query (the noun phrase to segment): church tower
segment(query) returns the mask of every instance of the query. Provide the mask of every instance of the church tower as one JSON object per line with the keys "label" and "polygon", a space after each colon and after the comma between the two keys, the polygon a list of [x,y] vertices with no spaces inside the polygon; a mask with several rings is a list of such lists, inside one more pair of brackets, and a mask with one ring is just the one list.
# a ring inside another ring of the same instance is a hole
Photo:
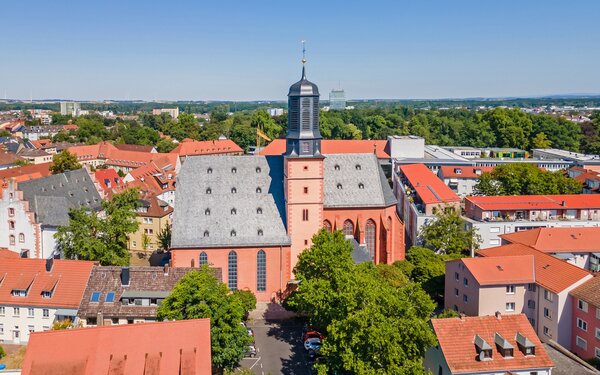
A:
{"label": "church tower", "polygon": [[324,170],[324,158],[321,152],[321,136],[319,126],[319,93],[317,85],[307,80],[305,66],[306,60],[302,58],[302,75],[300,80],[291,86],[288,95],[288,128],[286,138],[286,152],[284,156],[284,182],[286,203],[287,231],[291,241],[291,259],[290,266],[292,271],[296,264],[298,255],[305,249],[312,245],[311,238],[322,227],[323,219],[324,186],[323,182]]}

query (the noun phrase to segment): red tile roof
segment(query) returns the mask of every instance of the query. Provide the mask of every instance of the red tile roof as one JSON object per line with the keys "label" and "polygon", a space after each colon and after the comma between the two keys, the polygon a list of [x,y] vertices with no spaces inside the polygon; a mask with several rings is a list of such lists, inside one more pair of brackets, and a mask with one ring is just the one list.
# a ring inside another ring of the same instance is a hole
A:
{"label": "red tile roof", "polygon": [[[50,273],[46,271],[46,259],[3,258],[0,264],[0,278],[4,278],[0,284],[0,305],[38,306],[48,306],[70,308],[78,308],[92,270],[94,262],[71,260],[54,260]],[[52,282],[56,282],[56,287],[53,292],[51,298],[42,298],[42,289]],[[14,289],[28,289],[27,297],[16,297],[11,294]]]}
{"label": "red tile roof", "polygon": [[600,277],[596,276],[574,289],[570,293],[571,295],[584,301],[600,309]]}
{"label": "red tile roof", "polygon": [[209,319],[185,320],[138,324],[94,327],[31,333],[22,368],[22,375],[82,375],[113,374],[111,375],[138,374],[170,375],[174,374],[211,375],[211,357],[210,324]]}
{"label": "red tile roof", "polygon": [[0,180],[15,178],[20,181],[30,180],[45,177],[47,177],[51,175],[49,168],[53,163],[41,163],[43,164],[30,165],[2,170],[0,170]]}
{"label": "red tile roof", "polygon": [[494,170],[494,167],[489,167],[483,166],[479,167],[461,166],[440,166],[440,177],[446,178],[467,179],[478,179],[482,173],[488,173]]}
{"label": "red tile roof", "polygon": [[121,150],[108,142],[102,142],[94,145],[86,145],[70,147],[68,151],[77,155],[79,161],[93,160],[98,159],[105,159],[105,164],[122,167],[135,168],[147,165],[151,162],[160,158],[167,158],[174,166],[178,155],[166,153],[156,153]]}
{"label": "red tile roof", "polygon": [[110,196],[116,189],[118,189],[124,185],[124,183],[121,178],[118,174],[115,169],[108,168],[106,169],[98,169],[94,172],[95,178],[104,192]]}
{"label": "red tile roof", "polygon": [[500,235],[501,238],[512,243],[517,243],[529,246],[546,253],[573,252],[600,252],[600,227],[578,227],[576,228],[539,228]]}
{"label": "red tile roof", "polygon": [[[389,159],[390,155],[386,150],[387,140],[321,140],[321,153],[325,155],[330,154],[366,153],[376,153],[378,159]],[[286,149],[286,139],[275,139],[260,151],[259,154],[264,156],[273,155],[282,155]]]}
{"label": "red tile roof", "polygon": [[471,196],[464,198],[484,211],[499,210],[512,210],[559,209],[596,209],[600,208],[600,194],[573,194],[569,195],[532,195],[510,196]]}
{"label": "red tile roof", "polygon": [[115,147],[120,150],[128,151],[143,152],[151,152],[156,149],[155,148],[154,146],[148,145],[144,145],[124,144],[115,144]]}
{"label": "red tile roof", "polygon": [[[156,196],[152,195],[146,195],[142,200],[141,205],[136,214],[137,216],[144,217],[150,217],[161,218],[167,216],[173,212],[173,208],[164,202],[159,200]],[[146,211],[142,211],[143,207],[145,207]]]}
{"label": "red tile roof", "polygon": [[461,199],[441,180],[430,171],[424,164],[410,164],[401,166],[400,169],[424,204],[446,203],[459,202]]}
{"label": "red tile roof", "polygon": [[517,256],[493,257],[466,258],[455,261],[463,263],[480,285],[517,284],[531,283],[535,282],[534,255],[515,255]]}
{"label": "red tile roof", "polygon": [[41,139],[39,140],[34,140],[30,141],[35,147],[36,149],[40,149],[46,146],[48,146],[52,144],[52,141],[49,139]]}
{"label": "red tile roof", "polygon": [[[494,316],[468,317],[439,319],[432,319],[431,323],[439,341],[439,345],[451,372],[455,374],[470,373],[507,373],[520,370],[535,370],[553,367],[555,366],[533,329],[527,318],[524,314],[502,316],[498,318]],[[492,360],[479,361],[474,341],[476,335],[483,339],[492,349]],[[524,336],[535,345],[535,355],[525,356],[519,349],[516,339],[517,332]],[[513,346],[513,357],[505,359],[498,350],[495,340],[496,332]]]}
{"label": "red tile roof", "polygon": [[480,250],[476,253],[485,257],[502,257],[520,255],[533,255],[535,259],[535,282],[554,293],[559,293],[576,283],[584,279],[591,277],[590,273],[576,266],[527,246],[519,244],[511,244]]}
{"label": "red tile roof", "polygon": [[0,248],[0,259],[13,258],[20,258],[20,254],[17,252],[12,251],[6,248]]}
{"label": "red tile roof", "polygon": [[179,155],[181,157],[185,156],[202,155],[227,154],[234,153],[243,153],[243,149],[233,141],[228,139],[222,140],[201,141],[189,140],[183,140],[176,148],[171,151],[171,153]]}

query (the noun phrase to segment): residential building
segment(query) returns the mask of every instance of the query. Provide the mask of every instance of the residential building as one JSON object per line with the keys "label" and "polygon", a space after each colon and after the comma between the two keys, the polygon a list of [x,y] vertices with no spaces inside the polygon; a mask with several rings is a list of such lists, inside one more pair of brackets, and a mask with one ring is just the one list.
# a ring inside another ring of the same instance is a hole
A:
{"label": "residential building", "polygon": [[7,152],[0,146],[0,171],[13,168],[16,164],[19,161],[25,160],[23,158],[15,154]]}
{"label": "residential building", "polygon": [[[83,326],[96,326],[141,323],[156,321],[157,309],[163,299],[167,297],[177,282],[188,272],[194,268],[146,267],[129,267],[103,266],[95,265],[91,271],[91,275],[82,297],[78,312],[78,316]],[[221,269],[214,269],[215,275],[221,281]]]}
{"label": "residential building", "polygon": [[71,208],[86,207],[92,210],[101,210],[101,198],[96,185],[85,168],[46,177],[23,181],[18,183],[13,179],[7,182],[2,192],[0,203],[0,222],[5,223],[7,230],[0,231],[0,247],[5,247],[20,253],[23,257],[44,258],[59,256],[54,235],[60,226],[68,224],[69,218],[68,214]]}
{"label": "residential building", "polygon": [[482,150],[478,148],[465,146],[448,146],[444,148],[464,158],[469,159],[480,158],[482,155]]}
{"label": "residential building", "polygon": [[568,176],[578,181],[582,184],[582,193],[587,194],[596,194],[600,193],[600,172],[579,167],[573,167],[568,170]]}
{"label": "residential building", "polygon": [[267,111],[271,117],[282,116],[284,113],[284,109],[282,108],[268,108]]}
{"label": "residential building", "polygon": [[461,199],[423,164],[400,165],[393,173],[393,190],[398,202],[397,210],[402,220],[403,220],[408,242],[415,245],[421,244],[420,235],[421,228],[435,218],[435,214],[440,210],[445,210],[450,209],[459,211]]}
{"label": "residential building", "polygon": [[342,230],[353,245],[355,251],[374,263],[391,263],[404,258],[403,226],[396,212],[396,200],[375,154],[371,153],[322,154],[319,124],[319,94],[317,86],[307,80],[303,70],[302,79],[291,86],[288,96],[288,132],[286,138],[284,155],[262,156],[209,156],[189,157],[178,174],[171,247],[173,265],[178,267],[207,263],[226,270],[224,280],[232,290],[248,288],[255,293],[259,301],[268,301],[276,298],[286,290],[299,254],[311,245],[312,236],[322,228],[330,230]]}
{"label": "residential building", "polygon": [[493,171],[494,167],[480,167],[448,166],[441,166],[438,173],[438,177],[452,190],[458,195],[463,198],[474,193],[474,188],[483,173],[488,173]]}
{"label": "residential building", "polygon": [[432,319],[431,324],[440,344],[429,349],[425,354],[424,367],[433,374],[444,375],[466,374],[491,375],[513,374],[518,375],[551,375],[555,365],[524,315],[520,314],[507,316],[499,314],[495,316],[450,318],[442,319]]}
{"label": "residential building", "polygon": [[230,139],[220,139],[218,140],[203,141],[185,140],[179,143],[177,147],[171,151],[171,154],[177,154],[183,163],[187,157],[201,155],[243,155],[243,149]]}
{"label": "residential building", "polygon": [[33,334],[23,361],[22,375],[76,374],[81,375],[112,374],[145,374],[166,375],[175,374],[198,375],[211,375],[211,352],[210,323],[209,319],[195,319],[193,320],[170,321],[135,325],[73,329],[38,333]]}
{"label": "residential building", "polygon": [[52,162],[53,158],[52,154],[49,153],[43,150],[35,149],[22,149],[17,155],[23,159],[28,161],[33,164],[43,164]]}
{"label": "residential building", "polygon": [[145,165],[133,170],[126,175],[123,180],[129,187],[138,187],[143,194],[149,194],[154,195],[159,199],[174,207],[176,186],[177,164],[172,164],[172,158],[158,158]]}
{"label": "residential building", "polygon": [[346,106],[346,98],[345,93],[343,89],[332,89],[329,95],[329,106],[330,110],[345,110]]}
{"label": "residential building", "polygon": [[573,315],[571,323],[573,333],[571,343],[571,350],[580,357],[587,360],[592,359],[600,359],[600,277],[595,277],[585,283],[574,289],[570,293],[573,299],[572,308]]}
{"label": "residential building", "polygon": [[166,226],[170,225],[173,208],[163,201],[152,195],[148,195],[138,201],[139,203],[136,213],[137,219],[139,226],[137,231],[129,235],[128,245],[128,249],[133,252],[152,252],[160,248],[160,244],[157,236]]}
{"label": "residential building", "polygon": [[554,340],[567,349],[571,349],[572,328],[572,308],[573,298],[569,295],[570,291],[581,285],[593,277],[590,273],[571,264],[527,246],[519,244],[510,244],[478,251],[478,255],[485,257],[507,257],[527,255],[533,255],[535,266],[535,286],[528,287],[528,293],[524,294],[527,301],[524,305],[524,311],[542,341]]}
{"label": "residential building", "polygon": [[501,235],[540,227],[600,227],[600,195],[592,195],[574,194],[572,195],[533,195],[511,196],[470,196],[465,198],[465,221],[468,226],[476,229],[482,240],[480,247],[483,249],[501,244]]}
{"label": "residential building", "polygon": [[600,228],[596,227],[573,227],[571,228],[539,228],[511,233],[505,234],[500,236],[503,244],[514,243],[522,244],[566,261],[580,268],[594,272],[600,272],[600,233]]}
{"label": "residential building", "polygon": [[76,321],[77,311],[93,266],[93,262],[72,260],[45,259],[28,259],[3,257],[0,262],[0,342],[16,344],[26,343],[31,333],[50,330],[55,321],[69,319]]}
{"label": "residential building", "polygon": [[104,169],[97,169],[94,173],[95,178],[100,188],[101,195],[105,198],[110,199],[114,193],[120,192],[126,188],[125,184],[122,179],[118,174],[115,169],[109,168]]}
{"label": "residential building", "polygon": [[153,115],[161,115],[162,113],[166,113],[170,115],[173,119],[177,119],[179,115],[179,108],[177,107],[175,108],[165,108],[153,109],[152,112]]}
{"label": "residential building", "polygon": [[44,177],[47,177],[51,175],[51,172],[49,168],[53,163],[45,163],[47,164],[28,165],[0,170],[0,180],[3,184],[3,188],[7,186],[8,180],[14,179],[18,182],[20,181],[31,180]]}
{"label": "residential building", "polygon": [[470,316],[476,316],[493,315],[497,312],[504,314],[527,313],[528,301],[534,299],[533,292],[535,281],[534,255],[516,255],[514,256],[475,258],[466,258],[446,262],[446,269],[444,303],[445,309],[451,309]]}
{"label": "residential building", "polygon": [[600,171],[600,155],[591,155],[574,152],[565,150],[549,148],[550,149],[532,149],[533,156],[542,159],[555,159],[571,162],[572,165],[581,167],[585,169]]}
{"label": "residential building", "polygon": [[24,126],[21,131],[22,131],[22,137],[30,140],[31,141],[38,140],[46,138],[52,138],[61,131],[76,130],[79,126],[72,124],[68,124],[66,125],[42,125]]}
{"label": "residential building", "polygon": [[124,144],[115,144],[114,147],[120,150],[127,151],[143,152],[150,153],[157,153],[157,149],[154,146],[150,145],[146,145]]}
{"label": "residential building", "polygon": [[69,115],[75,117],[79,116],[81,109],[80,103],[76,102],[61,102],[60,105],[60,111],[62,116]]}

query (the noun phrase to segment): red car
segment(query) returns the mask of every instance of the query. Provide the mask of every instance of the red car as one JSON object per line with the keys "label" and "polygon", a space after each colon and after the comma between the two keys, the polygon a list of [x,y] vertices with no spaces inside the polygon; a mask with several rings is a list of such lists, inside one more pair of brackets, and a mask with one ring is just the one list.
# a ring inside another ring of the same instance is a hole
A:
{"label": "red car", "polygon": [[303,334],[303,342],[311,338],[317,338],[321,340],[324,340],[325,337],[319,332],[318,331],[310,330]]}

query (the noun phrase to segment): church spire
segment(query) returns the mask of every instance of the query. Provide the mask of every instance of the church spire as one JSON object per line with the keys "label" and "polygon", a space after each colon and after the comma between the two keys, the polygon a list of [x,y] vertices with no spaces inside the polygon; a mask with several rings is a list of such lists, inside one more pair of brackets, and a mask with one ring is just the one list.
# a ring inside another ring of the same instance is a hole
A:
{"label": "church spire", "polygon": [[306,58],[305,40],[302,40],[302,56],[303,56],[301,61],[302,63],[302,75],[301,80],[306,80],[305,65],[307,61]]}

